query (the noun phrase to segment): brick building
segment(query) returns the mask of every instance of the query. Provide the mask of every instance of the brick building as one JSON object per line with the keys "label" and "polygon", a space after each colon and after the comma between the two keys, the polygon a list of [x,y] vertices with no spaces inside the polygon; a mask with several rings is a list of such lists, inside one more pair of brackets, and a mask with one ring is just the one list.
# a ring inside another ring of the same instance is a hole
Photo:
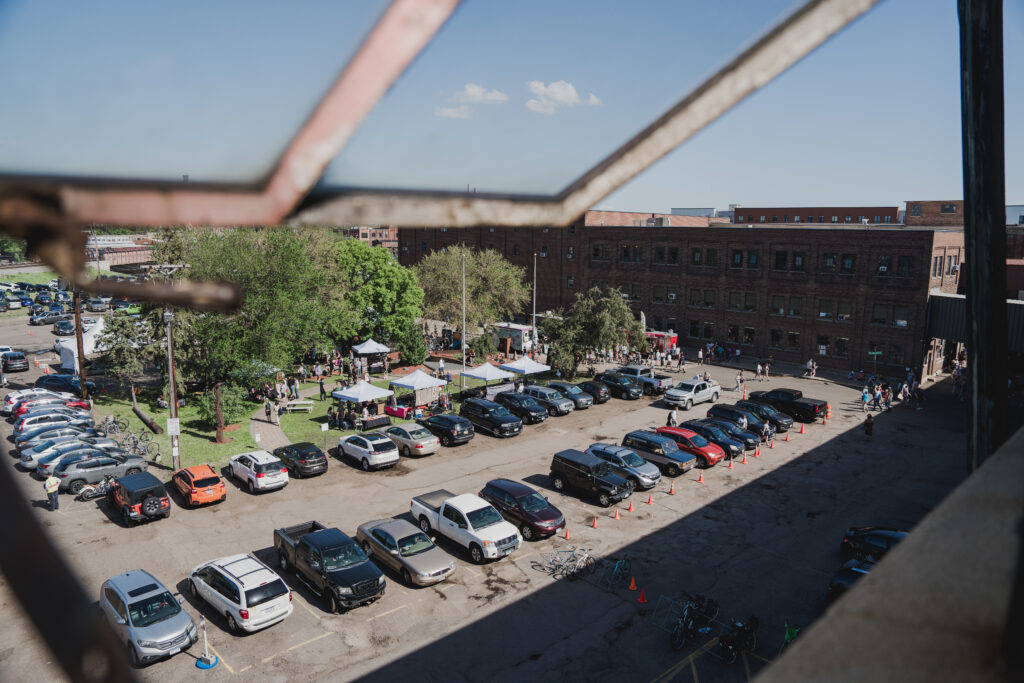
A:
{"label": "brick building", "polygon": [[894,206],[882,207],[751,207],[739,206],[735,208],[732,222],[737,225],[746,224],[797,224],[801,223],[816,224],[862,224],[865,219],[871,224],[899,224],[899,208]]}
{"label": "brick building", "polygon": [[714,339],[749,356],[803,363],[813,356],[821,366],[845,369],[872,368],[868,351],[879,350],[878,369],[892,374],[907,366],[922,368],[928,350],[925,339],[927,298],[932,291],[956,293],[963,259],[963,233],[955,230],[894,228],[759,226],[755,231],[739,225],[632,225],[632,217],[651,214],[628,214],[630,225],[594,224],[589,211],[586,219],[566,228],[400,229],[399,260],[407,266],[417,262],[423,254],[457,243],[498,250],[514,263],[526,267],[528,281],[533,275],[533,253],[537,253],[537,311],[552,310],[569,305],[577,293],[591,287],[619,287],[637,315],[642,311],[650,328],[675,331],[689,348]]}
{"label": "brick building", "polygon": [[963,227],[963,214],[964,204],[963,200],[941,200],[937,201],[906,201],[905,225],[913,227],[919,226],[938,227]]}
{"label": "brick building", "polygon": [[398,229],[394,226],[352,226],[354,227],[337,228],[336,231],[347,235],[352,238],[358,239],[372,246],[381,245],[388,249],[396,258],[398,254]]}

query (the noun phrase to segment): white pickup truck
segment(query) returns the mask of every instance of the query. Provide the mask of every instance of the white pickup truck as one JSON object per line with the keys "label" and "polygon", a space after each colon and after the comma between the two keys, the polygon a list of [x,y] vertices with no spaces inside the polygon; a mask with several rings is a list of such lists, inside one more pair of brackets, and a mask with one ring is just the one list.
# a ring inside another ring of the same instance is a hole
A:
{"label": "white pickup truck", "polygon": [[682,407],[687,411],[695,404],[709,401],[714,402],[718,400],[721,390],[720,385],[713,380],[709,381],[695,378],[681,381],[673,388],[667,391],[664,399],[667,404]]}
{"label": "white pickup truck", "polygon": [[479,565],[488,559],[495,559],[509,555],[520,546],[522,539],[517,528],[503,519],[496,509],[483,499],[473,494],[456,495],[446,490],[439,490],[413,498],[410,504],[410,511],[424,533],[429,535],[433,529],[467,549],[473,562]]}

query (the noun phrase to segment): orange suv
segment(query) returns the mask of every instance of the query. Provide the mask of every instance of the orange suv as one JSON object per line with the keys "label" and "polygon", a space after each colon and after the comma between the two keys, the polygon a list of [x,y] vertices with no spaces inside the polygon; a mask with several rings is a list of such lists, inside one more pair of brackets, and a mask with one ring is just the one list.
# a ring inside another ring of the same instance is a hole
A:
{"label": "orange suv", "polygon": [[172,481],[184,499],[187,506],[194,507],[202,504],[218,502],[225,500],[227,493],[225,484],[210,465],[206,464],[182,469],[174,474]]}

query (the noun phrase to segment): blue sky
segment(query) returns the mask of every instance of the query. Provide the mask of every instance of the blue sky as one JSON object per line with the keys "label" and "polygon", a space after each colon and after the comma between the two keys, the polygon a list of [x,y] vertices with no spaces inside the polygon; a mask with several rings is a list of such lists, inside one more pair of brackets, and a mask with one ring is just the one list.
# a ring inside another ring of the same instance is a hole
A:
{"label": "blue sky", "polygon": [[[0,171],[163,178],[252,183],[266,172],[386,3],[312,0],[289,4],[234,0],[209,3],[49,2],[0,1]],[[488,1],[466,0],[439,35],[375,109],[324,177],[327,184],[435,189],[554,194],[660,114],[795,5],[791,0]],[[673,207],[725,207],[730,203],[757,205],[897,204],[910,199],[958,198],[962,195],[956,0],[885,0],[872,12],[653,167],[599,204],[600,208],[663,212]],[[1007,199],[1024,203],[1024,117],[1024,90],[1007,89]],[[1024,83],[1024,2],[1005,2],[1006,83]]]}

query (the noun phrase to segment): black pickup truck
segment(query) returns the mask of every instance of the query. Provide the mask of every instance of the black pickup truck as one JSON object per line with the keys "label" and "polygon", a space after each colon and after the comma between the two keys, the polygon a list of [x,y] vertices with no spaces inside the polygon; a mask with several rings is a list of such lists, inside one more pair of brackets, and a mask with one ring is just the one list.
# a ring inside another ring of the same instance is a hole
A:
{"label": "black pickup truck", "polygon": [[386,582],[381,570],[370,561],[356,542],[338,529],[328,527],[315,521],[274,530],[274,544],[282,571],[292,569],[298,578],[308,585],[312,590],[325,598],[331,611],[335,613],[375,601],[384,595]]}
{"label": "black pickup truck", "polygon": [[798,390],[780,388],[765,392],[761,391],[752,392],[749,396],[749,400],[758,403],[763,403],[771,406],[780,412],[790,416],[795,420],[806,422],[812,422],[819,417],[825,417],[828,406],[826,401],[807,398]]}

